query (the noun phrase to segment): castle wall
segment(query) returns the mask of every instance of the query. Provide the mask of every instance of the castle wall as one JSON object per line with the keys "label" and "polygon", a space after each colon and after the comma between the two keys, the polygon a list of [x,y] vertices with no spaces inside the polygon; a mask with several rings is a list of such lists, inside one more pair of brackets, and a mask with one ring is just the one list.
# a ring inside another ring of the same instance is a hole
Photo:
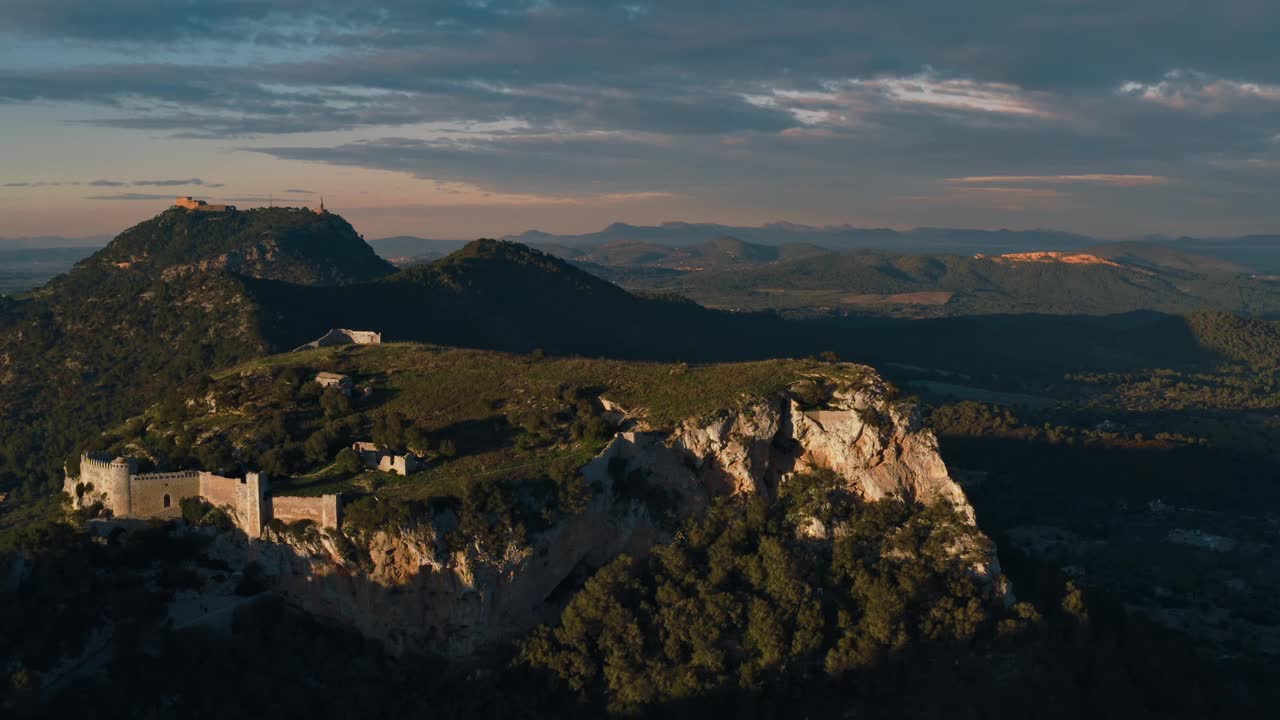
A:
{"label": "castle wall", "polygon": [[275,496],[271,500],[271,511],[272,517],[286,523],[302,520],[310,520],[322,527],[337,529],[340,522],[340,507],[338,495],[324,495],[320,497]]}
{"label": "castle wall", "polygon": [[237,524],[250,537],[259,537],[264,520],[262,507],[266,488],[266,477],[259,473],[249,472],[244,479],[223,477],[202,471],[200,475],[200,495],[213,506],[230,508]]}
{"label": "castle wall", "polygon": [[[127,515],[135,517],[168,517],[181,515],[180,501],[185,498],[201,496],[200,472],[196,471],[180,471],[182,472],[152,473],[132,476],[130,483],[131,502]],[[165,508],[164,501],[166,494],[169,498],[169,507]]]}
{"label": "castle wall", "polygon": [[199,478],[199,493],[207,502],[216,507],[230,507],[239,515],[243,509],[244,500],[243,483],[242,479],[225,477],[201,471]]}
{"label": "castle wall", "polygon": [[[260,537],[263,524],[273,517],[289,522],[310,520],[325,528],[337,529],[340,525],[341,497],[335,494],[318,497],[269,497],[269,483],[265,474],[249,471],[244,479],[231,478],[200,471],[135,474],[136,464],[130,459],[107,460],[103,457],[84,455],[81,460],[81,473],[79,478],[66,477],[63,490],[76,501],[75,487],[78,483],[93,484],[93,498],[100,498],[116,517],[178,517],[181,513],[181,499],[199,497],[215,507],[229,508],[236,524],[251,538]],[[91,501],[87,491],[80,504],[87,506]]]}

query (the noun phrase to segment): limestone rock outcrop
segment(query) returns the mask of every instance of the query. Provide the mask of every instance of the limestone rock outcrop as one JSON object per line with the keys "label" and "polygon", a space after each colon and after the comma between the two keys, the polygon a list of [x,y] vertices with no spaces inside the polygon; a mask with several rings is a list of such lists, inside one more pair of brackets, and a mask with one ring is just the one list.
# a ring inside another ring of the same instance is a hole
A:
{"label": "limestone rock outcrop", "polygon": [[[580,514],[563,514],[549,528],[527,539],[496,547],[449,547],[445,539],[455,519],[449,512],[414,527],[388,528],[355,539],[365,552],[361,559],[346,558],[333,537],[319,536],[306,541],[282,536],[279,543],[248,543],[243,552],[261,561],[279,591],[307,610],[353,624],[367,635],[385,640],[391,648],[422,650],[452,656],[467,655],[553,618],[569,590],[588,573],[622,553],[641,554],[668,537],[678,519],[701,511],[716,495],[756,493],[772,498],[795,473],[825,467],[846,480],[854,492],[871,502],[894,495],[923,502],[946,501],[972,525],[974,515],[960,487],[949,477],[932,433],[924,428],[912,404],[894,401],[887,386],[867,368],[864,380],[852,387],[836,388],[817,409],[806,409],[789,393],[744,400],[739,406],[707,418],[691,419],[668,431],[646,429],[642,409],[635,412],[637,430],[622,432],[581,471],[593,495]],[[1003,587],[994,552],[981,545],[974,572]],[[668,499],[668,512],[654,511],[652,497]],[[974,546],[956,550],[972,554]]]}

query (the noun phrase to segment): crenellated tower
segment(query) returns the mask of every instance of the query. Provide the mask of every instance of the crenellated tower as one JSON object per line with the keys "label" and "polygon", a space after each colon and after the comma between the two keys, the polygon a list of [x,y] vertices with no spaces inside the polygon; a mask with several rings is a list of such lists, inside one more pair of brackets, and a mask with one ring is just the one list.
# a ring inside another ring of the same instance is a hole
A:
{"label": "crenellated tower", "polygon": [[104,496],[104,503],[115,516],[127,516],[131,508],[131,476],[137,473],[136,461],[131,458],[116,457],[112,459],[108,456],[86,453],[81,456],[79,481],[93,487],[95,492]]}

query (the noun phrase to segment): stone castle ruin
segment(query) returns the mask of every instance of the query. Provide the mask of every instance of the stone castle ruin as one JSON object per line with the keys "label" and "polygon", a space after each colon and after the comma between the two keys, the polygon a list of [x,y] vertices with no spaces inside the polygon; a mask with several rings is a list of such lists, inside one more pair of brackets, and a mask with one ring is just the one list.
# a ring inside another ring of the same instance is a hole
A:
{"label": "stone castle ruin", "polygon": [[66,476],[63,490],[81,507],[100,501],[117,518],[176,518],[181,516],[180,502],[187,498],[198,498],[225,510],[239,528],[252,538],[260,537],[263,526],[273,518],[286,522],[309,520],[324,528],[340,528],[340,498],[337,494],[314,497],[275,496],[271,494],[267,477],[264,473],[250,472],[243,479],[226,477],[203,471],[193,470],[138,474],[136,461],[130,458],[85,454],[81,456],[79,477]]}
{"label": "stone castle ruin", "polygon": [[381,333],[374,331],[354,330],[338,328],[340,329],[332,329],[319,338],[294,349],[293,353],[310,349],[350,344],[381,344],[382,340]]}
{"label": "stone castle ruin", "polygon": [[371,442],[357,442],[352,445],[352,449],[360,456],[367,469],[405,476],[418,471],[423,465],[422,459],[411,453],[398,453]]}

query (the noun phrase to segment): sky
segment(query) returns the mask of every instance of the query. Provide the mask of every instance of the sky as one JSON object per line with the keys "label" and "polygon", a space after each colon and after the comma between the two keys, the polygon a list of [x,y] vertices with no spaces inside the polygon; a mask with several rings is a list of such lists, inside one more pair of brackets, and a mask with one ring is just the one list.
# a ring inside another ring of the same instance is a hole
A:
{"label": "sky", "polygon": [[529,229],[585,233],[615,221],[643,224],[674,220],[750,225],[774,221],[870,227],[1054,228],[1107,237],[1280,233],[1280,4],[1272,0],[856,0],[585,2],[477,0],[0,0],[0,236],[113,234],[166,208],[177,194],[246,206],[327,204],[371,238],[402,234],[444,238],[496,236]]}

